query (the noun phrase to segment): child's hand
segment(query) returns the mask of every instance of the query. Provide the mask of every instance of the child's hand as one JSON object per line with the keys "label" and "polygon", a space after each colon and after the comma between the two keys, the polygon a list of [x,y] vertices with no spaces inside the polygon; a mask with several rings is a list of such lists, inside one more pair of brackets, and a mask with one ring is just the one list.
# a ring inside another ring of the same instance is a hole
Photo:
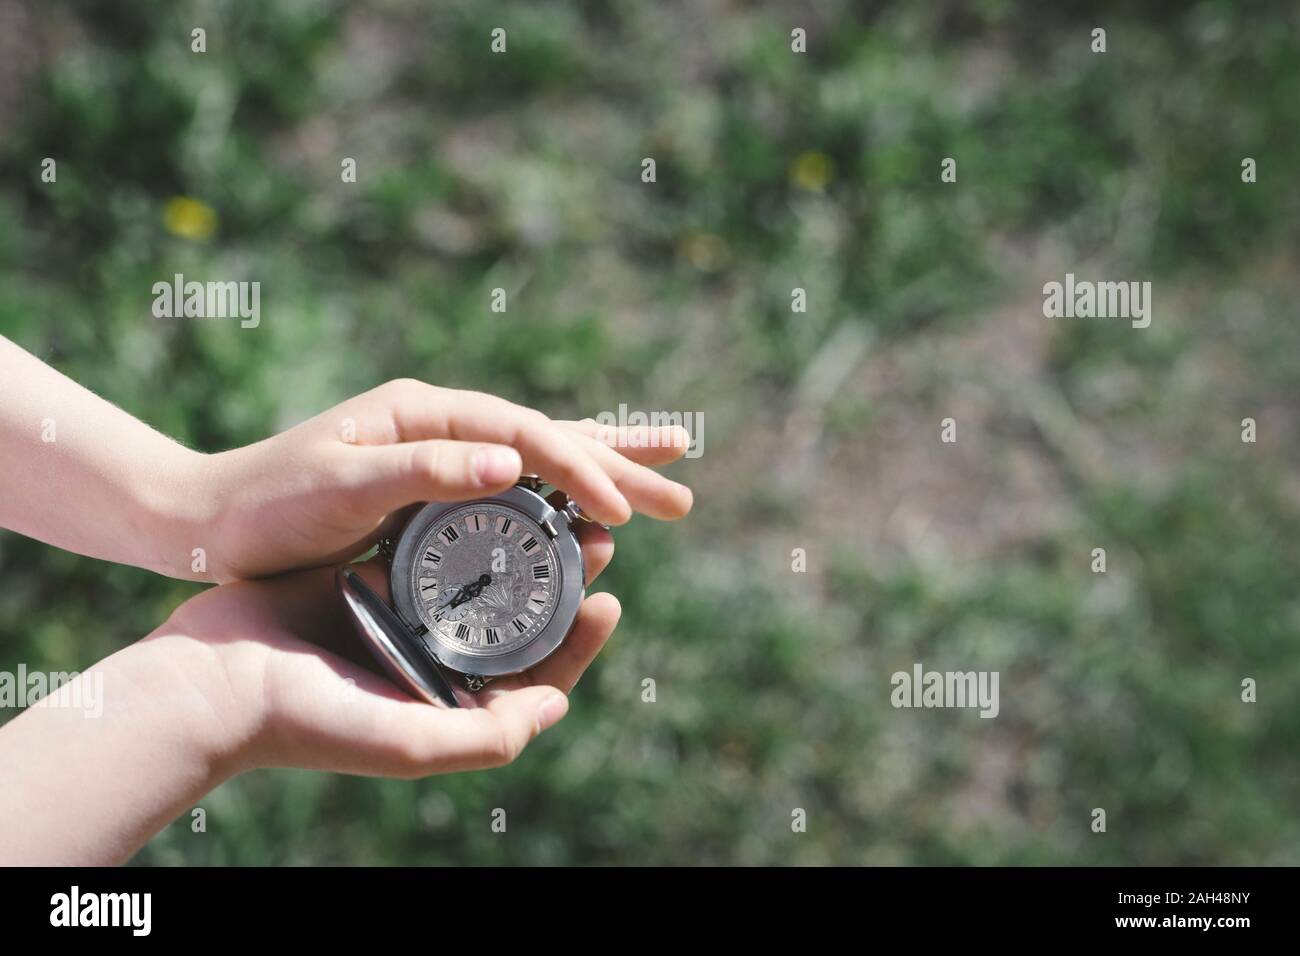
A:
{"label": "child's hand", "polygon": [[[269,580],[238,582],[206,590],[183,605],[149,637],[122,650],[64,689],[72,700],[78,683],[94,679],[102,685],[102,716],[92,720],[73,709],[32,707],[0,729],[0,764],[6,768],[5,786],[0,789],[0,863],[109,864],[124,862],[160,828],[197,804],[203,794],[237,773],[261,766],[287,766],[408,778],[508,764],[536,735],[566,714],[567,694],[615,628],[621,609],[612,595],[596,593],[584,602],[570,637],[546,660],[523,675],[495,680],[477,695],[462,694],[462,709],[450,709],[412,700],[375,672],[336,594],[333,569],[315,569]],[[591,525],[581,531],[589,580],[607,566],[614,549],[611,535]],[[385,567],[370,561],[361,571],[380,594],[387,592]]]}
{"label": "child's hand", "polygon": [[206,456],[180,446],[0,336],[0,525],[68,550],[197,580],[229,581],[352,559],[378,538],[388,519],[406,505],[428,500],[457,500],[504,491],[523,472],[534,473],[572,495],[590,516],[605,524],[622,524],[634,510],[668,520],[685,515],[692,503],[690,490],[645,468],[681,457],[689,437],[680,427],[607,435],[592,422],[562,422],[487,394],[441,389],[411,380],[390,381],[272,439],[232,451]]}
{"label": "child's hand", "polygon": [[[494,680],[476,695],[456,687],[462,708],[451,709],[414,700],[380,673],[355,634],[336,594],[333,569],[318,569],[267,581],[237,582],[204,592],[183,605],[148,641],[168,645],[182,655],[215,657],[193,680],[219,719],[220,737],[212,743],[235,771],[260,766],[293,766],[371,775],[410,777],[499,766],[514,760],[531,739],[567,712],[567,694],[611,634],[621,612],[612,594],[596,594],[584,601],[573,630],[562,646],[543,662],[523,674]],[[610,533],[592,526],[583,530],[584,555],[590,581],[607,565],[614,549]],[[386,563],[372,561],[357,567],[369,584],[385,597],[388,592]]]}
{"label": "child's hand", "polygon": [[692,505],[691,491],[644,466],[667,463],[683,455],[689,436],[682,428],[643,429],[622,438],[617,451],[601,440],[595,422],[552,421],[541,413],[483,393],[442,389],[412,380],[398,380],[369,391],[269,440],[202,460],[209,497],[217,504],[208,527],[211,540],[192,542],[191,548],[205,547],[209,571],[217,581],[259,577],[289,569],[330,564],[354,557],[379,537],[387,519],[407,505],[430,500],[453,501],[497,493],[511,486],[524,473],[533,473],[570,494],[591,518],[609,525],[625,523],[635,510],[663,520],[681,518]]}
{"label": "child's hand", "polygon": [[[621,612],[615,597],[601,592],[586,598],[567,641],[541,664],[519,675],[495,680],[475,695],[456,687],[462,708],[451,709],[414,700],[382,675],[357,636],[336,592],[334,569],[318,569],[264,581],[237,582],[205,591],[182,605],[143,645],[165,645],[184,658],[198,658],[192,682],[220,728],[208,745],[234,771],[261,766],[304,767],[358,774],[409,777],[498,766],[514,760],[532,738],[567,712],[567,694],[613,632]],[[611,534],[600,527],[586,526],[580,530],[588,585],[608,566],[615,548]],[[388,597],[388,567],[383,561],[374,560],[355,567],[381,596]]]}

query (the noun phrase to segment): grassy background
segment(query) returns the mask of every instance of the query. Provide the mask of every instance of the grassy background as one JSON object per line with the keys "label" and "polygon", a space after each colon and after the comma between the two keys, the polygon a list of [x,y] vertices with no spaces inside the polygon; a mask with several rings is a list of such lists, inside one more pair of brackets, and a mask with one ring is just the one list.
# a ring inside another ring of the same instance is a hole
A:
{"label": "grassy background", "polygon": [[[1298,224],[1300,26],[1293,4],[960,3],[302,2],[6,3],[0,3],[0,331],[161,430],[206,451],[254,441],[393,376],[485,389],[566,417],[628,407],[703,412],[704,454],[671,472],[697,489],[697,511],[682,525],[632,524],[602,584],[625,604],[620,633],[576,693],[572,715],[506,770],[405,783],[279,770],[248,774],[208,796],[206,834],[179,820],[142,851],[140,863],[1300,863],[1300,599]],[[93,562],[0,534],[0,668],[79,669],[149,630],[196,587]],[[1001,715],[891,709],[889,675],[919,661],[929,668],[1001,672]],[[172,275],[262,282],[262,325],[153,319],[151,285]],[[1154,323],[1043,319],[1041,286],[1065,275],[1154,283]],[[939,421],[958,419],[958,444],[939,443]],[[1109,572],[1089,573],[1091,548],[1107,548]],[[44,156],[58,159],[58,185],[39,182]],[[940,160],[958,159],[958,183],[940,183]],[[1242,157],[1258,160],[1259,183],[1240,182]],[[492,808],[508,809],[509,833],[490,832]],[[808,54],[789,52],[794,26],[808,30]],[[1244,416],[1259,421],[1258,444],[1239,441]],[[1089,52],[1094,26],[1108,29],[1108,53]],[[488,34],[505,27],[509,53],[491,54]],[[1090,833],[1091,808],[1107,809],[1108,833]],[[1259,681],[1259,703],[1239,701],[1245,676]],[[340,182],[341,158],[357,159],[358,183]],[[193,27],[207,29],[208,53],[189,52]],[[508,290],[508,313],[489,311],[492,288]],[[658,183],[640,183],[644,156],[657,158]],[[793,287],[807,289],[808,313],[790,312]],[[642,678],[658,681],[658,703],[640,702]],[[793,807],[808,811],[808,833],[791,833]],[[808,574],[790,572],[795,547],[807,549]]]}

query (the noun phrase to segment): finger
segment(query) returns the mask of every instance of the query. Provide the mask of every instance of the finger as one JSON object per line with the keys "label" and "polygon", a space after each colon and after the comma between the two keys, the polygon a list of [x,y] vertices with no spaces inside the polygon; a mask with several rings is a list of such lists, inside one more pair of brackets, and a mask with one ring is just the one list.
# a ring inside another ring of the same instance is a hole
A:
{"label": "finger", "polygon": [[606,524],[623,524],[631,517],[631,507],[613,481],[584,448],[580,447],[573,432],[561,428],[541,413],[484,393],[440,389],[418,382],[398,382],[382,393],[390,406],[400,441],[448,437],[458,440],[510,445],[520,452],[525,470],[539,474],[544,480],[569,492],[589,515]]}
{"label": "finger", "polygon": [[416,727],[409,740],[416,771],[425,774],[497,767],[512,763],[536,736],[559,721],[568,712],[568,699],[558,688],[546,685],[535,685],[507,694],[494,695],[484,706],[472,709],[447,710],[431,708],[438,717],[438,734],[422,735]]}
{"label": "finger", "polygon": [[584,524],[577,530],[584,558],[585,574],[585,584],[589,587],[611,562],[615,549],[614,539],[610,531],[593,524]]}
{"label": "finger", "polygon": [[597,440],[633,461],[646,465],[663,465],[677,460],[690,448],[690,434],[684,427],[676,425],[662,426],[620,426],[603,425],[589,418],[579,421],[557,420],[556,424]]}
{"label": "finger", "polygon": [[529,670],[527,677],[534,683],[553,686],[569,692],[611,636],[621,616],[621,606],[613,594],[599,593],[584,601],[573,629],[563,644],[544,661]]}
{"label": "finger", "polygon": [[267,755],[270,763],[363,774],[414,778],[436,773],[502,766],[513,761],[532,739],[567,713],[567,700],[557,688],[541,685],[526,687],[474,709],[450,709],[412,700],[381,677],[319,650],[289,657],[274,677],[276,742]]}
{"label": "finger", "polygon": [[340,457],[341,491],[349,496],[356,507],[369,514],[382,515],[416,502],[431,501],[458,501],[501,492],[515,483],[522,472],[522,459],[515,449],[505,445],[434,439],[389,445],[345,446]]}
{"label": "finger", "polygon": [[594,438],[575,433],[574,438],[609,475],[630,505],[637,511],[662,520],[676,520],[688,513],[693,503],[693,494],[689,488],[671,480],[644,466],[624,457]]}

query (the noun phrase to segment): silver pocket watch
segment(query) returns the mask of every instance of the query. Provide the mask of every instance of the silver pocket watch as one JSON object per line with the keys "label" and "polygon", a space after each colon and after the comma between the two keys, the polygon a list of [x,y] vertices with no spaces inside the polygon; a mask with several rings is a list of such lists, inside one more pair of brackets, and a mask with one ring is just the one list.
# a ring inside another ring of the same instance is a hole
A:
{"label": "silver pocket watch", "polygon": [[518,673],[538,664],[558,648],[570,632],[585,594],[585,567],[576,531],[589,520],[570,498],[558,509],[541,496],[542,481],[527,475],[513,487],[495,496],[455,503],[430,502],[418,511],[394,540],[381,541],[379,552],[390,559],[391,607],[351,567],[338,572],[338,588],[364,642],[396,683],[421,700],[459,706],[450,685],[458,678],[470,692],[479,690],[492,678]]}

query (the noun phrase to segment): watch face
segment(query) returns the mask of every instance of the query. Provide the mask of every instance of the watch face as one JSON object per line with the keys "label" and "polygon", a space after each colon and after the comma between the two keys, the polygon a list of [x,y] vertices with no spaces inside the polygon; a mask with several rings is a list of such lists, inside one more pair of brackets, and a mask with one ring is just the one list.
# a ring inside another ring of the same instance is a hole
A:
{"label": "watch face", "polygon": [[464,656],[489,658],[508,654],[532,642],[551,622],[563,584],[561,563],[548,535],[534,519],[508,504],[489,499],[454,507],[438,515],[415,539],[408,579],[413,608],[426,629],[429,643]]}

